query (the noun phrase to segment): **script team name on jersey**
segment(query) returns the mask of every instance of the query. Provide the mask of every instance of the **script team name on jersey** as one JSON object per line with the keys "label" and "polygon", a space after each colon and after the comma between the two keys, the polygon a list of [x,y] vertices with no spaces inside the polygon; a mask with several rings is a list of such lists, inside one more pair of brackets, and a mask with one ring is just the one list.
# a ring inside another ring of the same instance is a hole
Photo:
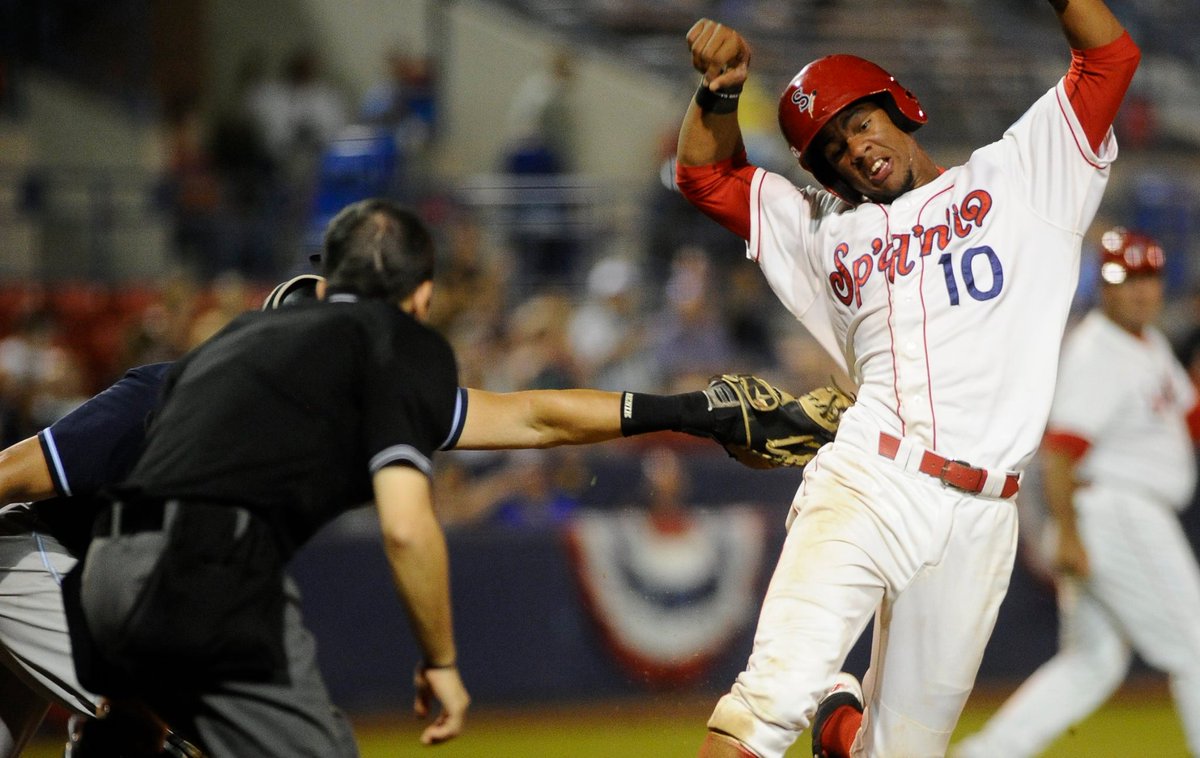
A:
{"label": "script team name on jersey", "polygon": [[[881,272],[892,283],[897,276],[906,277],[915,269],[913,257],[925,257],[936,251],[944,251],[953,239],[966,238],[974,229],[982,229],[992,206],[992,197],[986,190],[976,189],[967,194],[960,203],[950,205],[945,212],[945,224],[913,226],[910,232],[891,234],[890,245],[879,236],[872,240],[870,252],[864,252],[852,260],[853,253],[846,242],[838,243],[832,254],[832,272],[828,276],[834,296],[844,305],[862,307],[861,291],[876,271]],[[963,255],[962,267],[964,283],[972,299],[987,300],[998,295],[1003,285],[1003,270],[997,257],[989,246],[967,249]],[[957,281],[950,256],[946,252],[938,261],[943,267],[951,304],[957,305],[960,299]],[[990,286],[983,288],[976,280],[973,262],[980,255],[990,264],[992,275]]]}

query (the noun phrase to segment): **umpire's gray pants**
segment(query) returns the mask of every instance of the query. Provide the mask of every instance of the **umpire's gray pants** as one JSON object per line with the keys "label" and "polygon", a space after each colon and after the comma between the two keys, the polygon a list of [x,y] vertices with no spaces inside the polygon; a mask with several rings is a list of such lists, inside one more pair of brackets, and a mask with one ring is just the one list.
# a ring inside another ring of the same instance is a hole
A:
{"label": "umpire's gray pants", "polygon": [[[343,714],[332,704],[318,668],[315,639],[303,624],[298,587],[286,576],[281,589],[286,599],[284,610],[284,645],[287,662],[287,676],[278,678],[287,683],[225,682],[202,693],[178,693],[189,704],[151,703],[165,719],[184,736],[198,737],[212,758],[357,758],[358,752],[351,726]],[[94,538],[82,579],[82,609],[95,630],[96,624],[119,625],[133,606],[166,545],[166,533],[153,531]]]}
{"label": "umpire's gray pants", "polygon": [[284,589],[287,600],[284,622],[285,646],[288,663],[288,684],[230,682],[201,697],[200,707],[193,720],[195,731],[213,758],[245,758],[252,756],[287,758],[356,758],[359,754],[351,726],[342,712],[333,705],[318,668],[315,639],[303,623],[298,589],[290,578],[285,578]]}

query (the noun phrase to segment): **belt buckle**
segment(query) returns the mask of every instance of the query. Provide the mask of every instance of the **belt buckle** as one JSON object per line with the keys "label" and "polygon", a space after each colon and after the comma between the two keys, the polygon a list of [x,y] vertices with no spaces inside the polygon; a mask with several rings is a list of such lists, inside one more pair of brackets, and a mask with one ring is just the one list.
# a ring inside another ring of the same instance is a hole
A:
{"label": "belt buckle", "polygon": [[969,488],[948,480],[948,471],[951,465],[956,464],[973,473],[982,474],[983,472],[964,460],[958,459],[945,459],[942,465],[937,478],[945,485],[954,489],[971,494],[976,494],[983,489],[980,485],[973,489]]}

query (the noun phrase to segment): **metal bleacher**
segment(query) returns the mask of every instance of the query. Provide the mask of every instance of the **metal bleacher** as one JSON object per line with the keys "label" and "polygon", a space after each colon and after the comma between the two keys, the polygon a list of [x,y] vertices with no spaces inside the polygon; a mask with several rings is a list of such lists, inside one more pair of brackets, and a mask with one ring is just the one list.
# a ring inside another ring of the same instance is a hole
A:
{"label": "metal bleacher", "polygon": [[881,3],[876,0],[821,0],[720,2],[716,0],[653,2],[646,0],[593,0],[587,3],[550,0],[502,0],[504,5],[583,44],[615,50],[647,71],[667,79],[691,80],[684,51],[684,33],[699,16],[711,16],[736,26],[754,46],[754,72],[773,92],[781,89],[804,62],[832,53],[847,52],[870,58],[889,69],[907,87],[916,92],[932,118],[924,138],[940,143],[977,144],[995,139],[1065,70],[1066,55],[1055,23],[1043,17],[1041,25],[1003,7],[966,0],[911,0]]}

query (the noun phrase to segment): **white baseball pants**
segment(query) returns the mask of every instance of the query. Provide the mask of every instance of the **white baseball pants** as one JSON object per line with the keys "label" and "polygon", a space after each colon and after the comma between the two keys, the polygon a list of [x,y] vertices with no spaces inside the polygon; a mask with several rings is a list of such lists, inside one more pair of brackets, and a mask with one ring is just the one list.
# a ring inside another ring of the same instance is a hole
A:
{"label": "white baseball pants", "polygon": [[867,709],[853,755],[877,758],[920,758],[943,755],[970,691],[1009,581],[1017,543],[1017,517],[1014,502],[967,495],[922,474],[906,472],[877,454],[839,441],[825,448],[809,466],[793,507],[792,523],[764,601],[748,666],[716,707],[708,726],[735,736],[765,758],[781,757],[810,721],[821,697],[874,613],[877,617],[870,669],[863,683]]}

